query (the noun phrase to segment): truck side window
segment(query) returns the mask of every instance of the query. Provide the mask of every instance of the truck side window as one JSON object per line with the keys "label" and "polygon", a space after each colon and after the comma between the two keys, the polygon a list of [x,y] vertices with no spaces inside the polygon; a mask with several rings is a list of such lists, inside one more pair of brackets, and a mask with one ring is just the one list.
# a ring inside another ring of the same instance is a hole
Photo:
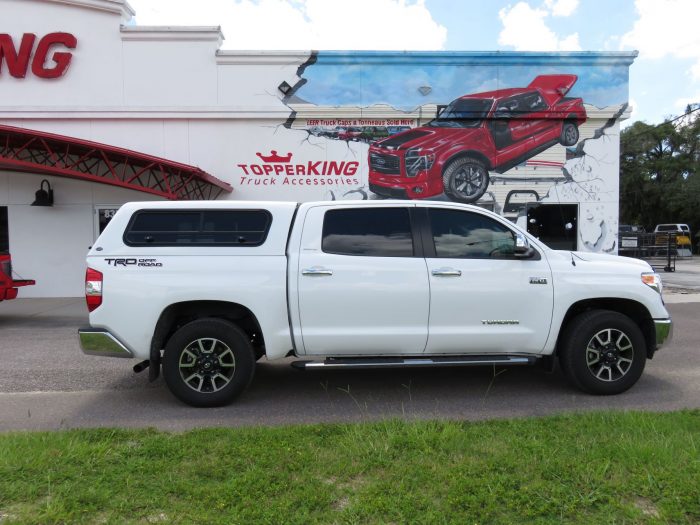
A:
{"label": "truck side window", "polygon": [[264,242],[271,224],[271,214],[265,210],[195,210],[189,211],[145,210],[134,213],[124,235],[125,245],[134,246],[258,246]]}
{"label": "truck side window", "polygon": [[360,256],[391,257],[413,257],[414,251],[409,214],[407,208],[360,208],[358,209],[348,209],[330,210],[325,213],[322,240],[322,250],[327,253]]}
{"label": "truck side window", "polygon": [[525,106],[529,112],[538,112],[545,111],[549,108],[539,93],[535,92],[524,95]]}
{"label": "truck side window", "polygon": [[429,214],[437,258],[514,258],[515,236],[513,231],[500,223],[480,214],[458,210],[431,208]]}

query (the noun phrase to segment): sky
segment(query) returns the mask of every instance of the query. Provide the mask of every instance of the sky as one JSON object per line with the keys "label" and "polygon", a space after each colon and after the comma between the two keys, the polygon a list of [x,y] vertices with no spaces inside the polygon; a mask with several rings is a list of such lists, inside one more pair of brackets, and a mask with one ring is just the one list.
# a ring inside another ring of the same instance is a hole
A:
{"label": "sky", "polygon": [[377,50],[474,51],[508,50],[523,51],[640,51],[630,69],[629,94],[632,115],[627,124],[639,120],[652,124],[682,113],[689,103],[700,102],[700,0],[286,0],[127,0],[137,13],[133,23],[141,25],[221,25],[225,38],[222,50]]}

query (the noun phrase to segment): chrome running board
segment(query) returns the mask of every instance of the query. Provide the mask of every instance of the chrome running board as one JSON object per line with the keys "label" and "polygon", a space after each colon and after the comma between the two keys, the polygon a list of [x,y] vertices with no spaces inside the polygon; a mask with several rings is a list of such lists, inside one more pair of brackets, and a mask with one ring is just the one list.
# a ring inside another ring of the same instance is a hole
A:
{"label": "chrome running board", "polygon": [[398,358],[394,357],[380,358],[328,358],[323,361],[295,361],[290,364],[295,368],[303,370],[322,369],[345,369],[404,368],[438,367],[457,366],[473,366],[496,365],[504,366],[531,365],[537,361],[538,357],[532,356],[443,356]]}

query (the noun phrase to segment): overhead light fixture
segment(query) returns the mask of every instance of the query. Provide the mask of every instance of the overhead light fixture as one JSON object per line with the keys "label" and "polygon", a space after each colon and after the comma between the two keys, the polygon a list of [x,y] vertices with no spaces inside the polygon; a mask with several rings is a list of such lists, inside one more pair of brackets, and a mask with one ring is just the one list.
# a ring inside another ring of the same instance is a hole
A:
{"label": "overhead light fixture", "polygon": [[418,91],[424,96],[426,96],[432,92],[432,87],[427,85],[426,85],[418,87]]}
{"label": "overhead light fixture", "polygon": [[[48,207],[53,206],[54,198],[52,189],[48,180],[44,179],[41,182],[40,189],[35,192],[35,200],[30,206],[41,206]],[[45,191],[44,184],[46,184],[47,188]]]}
{"label": "overhead light fixture", "polygon": [[278,87],[279,91],[286,95],[292,90],[292,86],[290,84],[285,81],[283,81]]}

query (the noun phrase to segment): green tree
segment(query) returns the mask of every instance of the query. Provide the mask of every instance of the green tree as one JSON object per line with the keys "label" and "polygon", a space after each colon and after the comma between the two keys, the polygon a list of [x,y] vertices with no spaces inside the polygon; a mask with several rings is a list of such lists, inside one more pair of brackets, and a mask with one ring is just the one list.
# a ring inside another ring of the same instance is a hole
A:
{"label": "green tree", "polygon": [[674,119],[668,119],[657,125],[649,125],[642,122],[636,122],[621,132],[620,155],[620,222],[645,226],[649,232],[658,223],[688,223],[694,233],[700,232],[700,121],[698,114],[700,104],[692,104],[683,115]]}

